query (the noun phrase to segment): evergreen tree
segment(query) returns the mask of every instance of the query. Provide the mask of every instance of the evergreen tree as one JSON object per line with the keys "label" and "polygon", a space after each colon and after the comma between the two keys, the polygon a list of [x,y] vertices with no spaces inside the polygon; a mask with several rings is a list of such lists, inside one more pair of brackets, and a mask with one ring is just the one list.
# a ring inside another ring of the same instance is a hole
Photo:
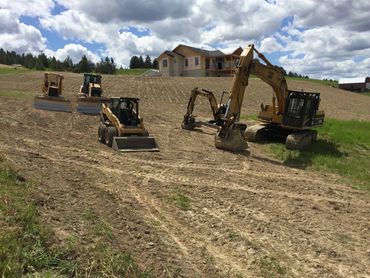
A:
{"label": "evergreen tree", "polygon": [[140,55],[139,59],[139,63],[138,68],[144,68],[144,61],[142,56]]}
{"label": "evergreen tree", "polygon": [[134,69],[139,67],[139,65],[140,61],[138,56],[132,56],[130,60],[130,69]]}
{"label": "evergreen tree", "polygon": [[85,55],[83,55],[83,56],[78,64],[77,71],[77,72],[82,73],[87,73],[91,71],[90,66],[90,65],[89,61]]}
{"label": "evergreen tree", "polygon": [[153,60],[152,67],[154,69],[159,69],[158,60],[156,58]]}
{"label": "evergreen tree", "polygon": [[38,63],[42,64],[43,68],[46,68],[50,66],[49,63],[49,61],[46,55],[42,52],[38,55]]}
{"label": "evergreen tree", "polygon": [[53,56],[50,62],[50,69],[54,71],[57,70],[58,70],[58,66],[56,58]]}
{"label": "evergreen tree", "polygon": [[144,66],[146,68],[152,68],[152,63],[151,59],[149,55],[147,55],[145,59]]}
{"label": "evergreen tree", "polygon": [[62,66],[63,66],[63,70],[72,71],[73,71],[74,65],[70,57],[68,55],[67,58],[63,61]]}

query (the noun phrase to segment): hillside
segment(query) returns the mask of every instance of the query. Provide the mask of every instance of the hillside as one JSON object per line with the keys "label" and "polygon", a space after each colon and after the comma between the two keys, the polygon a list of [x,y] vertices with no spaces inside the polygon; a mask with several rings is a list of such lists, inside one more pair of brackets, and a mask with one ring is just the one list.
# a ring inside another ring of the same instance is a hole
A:
{"label": "hillside", "polygon": [[[232,78],[170,78],[127,76],[103,76],[103,88],[108,96],[135,96],[141,99],[141,111],[150,134],[155,136],[161,150],[157,153],[119,154],[97,142],[98,117],[36,110],[32,106],[33,97],[40,91],[43,72],[32,72],[18,75],[0,75],[0,150],[26,178],[36,182],[36,202],[42,221],[52,228],[58,245],[74,238],[81,277],[89,274],[95,262],[89,259],[101,243],[118,252],[129,252],[141,269],[157,277],[369,277],[370,203],[368,192],[353,189],[336,175],[286,167],[280,162],[270,157],[261,145],[249,143],[249,152],[237,154],[216,150],[213,145],[214,130],[205,128],[202,132],[191,132],[180,129],[180,125],[191,89],[196,86],[219,92],[228,90]],[[322,99],[321,107],[330,118],[370,120],[370,97],[304,81],[288,80],[290,89],[321,92]],[[259,80],[252,79],[244,100],[243,113],[250,116],[257,113],[261,102],[270,104],[272,95],[270,88]],[[79,89],[82,75],[65,73],[65,96],[74,97]],[[207,101],[201,100],[197,109],[198,115],[210,116]]]}

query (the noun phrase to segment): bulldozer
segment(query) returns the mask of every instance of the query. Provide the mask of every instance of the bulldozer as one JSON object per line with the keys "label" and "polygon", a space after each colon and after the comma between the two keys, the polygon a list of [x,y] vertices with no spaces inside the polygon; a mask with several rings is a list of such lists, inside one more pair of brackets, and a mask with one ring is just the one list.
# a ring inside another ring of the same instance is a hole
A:
{"label": "bulldozer", "polygon": [[83,83],[80,88],[80,90],[77,96],[77,105],[76,110],[78,113],[89,114],[95,115],[100,113],[101,107],[101,101],[105,99],[102,95],[103,91],[101,82],[102,76],[97,74],[85,73],[84,76]]}
{"label": "bulldozer", "polygon": [[66,112],[72,112],[72,105],[70,100],[66,99],[62,96],[63,82],[64,77],[62,75],[54,73],[45,73],[42,88],[42,95],[37,96],[35,97],[33,106],[38,109]]}
{"label": "bulldozer", "polygon": [[[320,94],[316,92],[308,92],[288,90],[287,83],[282,69],[270,63],[270,61],[251,44],[244,49],[240,57],[232,82],[228,99],[226,104],[211,104],[212,109],[218,109],[214,115],[214,121],[218,115],[216,123],[219,127],[215,139],[215,146],[218,148],[233,151],[244,151],[247,147],[247,141],[258,141],[267,137],[285,137],[285,145],[287,149],[302,149],[316,140],[317,132],[309,128],[315,126],[322,125],[324,121],[325,113],[319,110],[320,98]],[[272,105],[267,105],[261,104],[261,110],[258,116],[261,123],[247,128],[246,124],[240,122],[241,110],[244,96],[249,80],[251,74],[255,75],[272,87],[273,91]],[[192,113],[194,107],[188,104],[188,109],[181,126],[182,128],[192,130],[195,126],[196,120]],[[213,94],[208,98],[214,98],[214,94],[208,91],[208,94]],[[254,58],[255,52],[258,58]],[[193,96],[192,92],[189,103]]]}
{"label": "bulldozer", "polygon": [[144,125],[143,119],[139,114],[139,98],[123,97],[114,97],[107,100],[103,100],[101,104],[101,121],[98,128],[98,138],[99,142],[103,143],[117,151],[122,152],[143,152],[148,151],[152,152],[159,151],[155,138],[150,136]]}

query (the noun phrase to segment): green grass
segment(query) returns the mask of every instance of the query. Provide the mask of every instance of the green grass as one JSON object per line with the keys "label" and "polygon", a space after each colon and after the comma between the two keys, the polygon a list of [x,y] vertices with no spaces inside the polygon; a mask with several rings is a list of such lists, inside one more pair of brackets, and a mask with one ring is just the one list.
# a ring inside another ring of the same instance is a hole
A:
{"label": "green grass", "polygon": [[330,86],[338,87],[338,81],[334,81],[324,80],[313,79],[309,78],[310,79],[305,78],[295,77],[290,77],[286,76],[285,78],[288,80],[293,80],[304,81],[311,82],[323,85]]}
{"label": "green grass", "polygon": [[11,90],[0,90],[0,97],[5,97],[22,98],[26,98],[33,97],[33,95],[29,93],[21,91]]}
{"label": "green grass", "polygon": [[[33,191],[37,186],[28,181],[12,169],[5,161],[4,157],[0,152],[0,277],[79,277],[151,277],[150,272],[143,272],[135,262],[131,254],[120,249],[116,243],[110,224],[92,210],[86,210],[81,217],[86,221],[89,228],[89,235],[84,235],[84,239],[72,235],[62,242],[58,244],[51,229],[40,221],[39,213],[33,199]],[[97,244],[86,245],[86,240],[90,240],[95,239]]]}
{"label": "green grass", "polygon": [[23,73],[31,71],[31,70],[26,68],[20,67],[22,68],[5,67],[0,67],[0,75],[5,74],[10,74]]}
{"label": "green grass", "polygon": [[306,168],[308,167],[316,170],[335,173],[341,175],[344,181],[356,188],[364,189],[370,191],[370,122],[352,120],[348,121],[332,119],[325,119],[325,124],[321,127],[317,128],[318,134],[318,138],[316,142],[302,151],[285,149],[284,144],[278,143],[269,145],[271,153],[277,158],[283,160],[285,164],[295,167]]}
{"label": "green grass", "polygon": [[69,259],[70,254],[64,250],[56,247],[53,243],[53,236],[49,229],[42,225],[39,220],[39,216],[36,207],[31,201],[30,192],[33,186],[32,184],[24,180],[24,178],[8,167],[4,165],[4,162],[0,162],[0,264],[0,275],[3,277],[19,277],[23,275],[30,274],[38,275],[41,277],[57,277],[63,275],[70,275],[74,273],[75,266],[74,262]]}
{"label": "green grass", "polygon": [[240,119],[244,120],[257,121],[258,121],[258,116],[256,115],[243,115],[243,113],[240,117]]}
{"label": "green grass", "polygon": [[280,265],[278,261],[274,258],[266,257],[260,259],[259,264],[262,277],[266,278],[285,277],[286,275],[286,269]]}
{"label": "green grass", "polygon": [[118,69],[116,72],[116,74],[121,75],[140,75],[144,73],[150,69],[143,68],[139,68],[137,69]]}
{"label": "green grass", "polygon": [[174,192],[171,196],[170,198],[177,207],[182,210],[190,210],[191,208],[191,199],[185,195],[179,192]]}

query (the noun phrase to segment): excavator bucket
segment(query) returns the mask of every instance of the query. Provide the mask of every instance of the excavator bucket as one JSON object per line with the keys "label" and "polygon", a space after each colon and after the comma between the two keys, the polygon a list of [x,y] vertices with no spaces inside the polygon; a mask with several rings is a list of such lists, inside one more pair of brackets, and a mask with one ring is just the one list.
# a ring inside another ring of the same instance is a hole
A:
{"label": "excavator bucket", "polygon": [[100,98],[78,98],[76,112],[84,114],[90,114],[92,115],[99,114],[101,110],[101,103],[102,99]]}
{"label": "excavator bucket", "polygon": [[54,111],[67,112],[71,113],[72,111],[72,104],[70,100],[65,99],[62,97],[52,97],[39,96],[35,97],[33,106],[37,109],[47,110]]}
{"label": "excavator bucket", "polygon": [[159,149],[156,142],[154,137],[148,136],[130,136],[126,137],[114,137],[113,140],[112,148],[117,151],[122,152],[155,152],[159,151]]}

